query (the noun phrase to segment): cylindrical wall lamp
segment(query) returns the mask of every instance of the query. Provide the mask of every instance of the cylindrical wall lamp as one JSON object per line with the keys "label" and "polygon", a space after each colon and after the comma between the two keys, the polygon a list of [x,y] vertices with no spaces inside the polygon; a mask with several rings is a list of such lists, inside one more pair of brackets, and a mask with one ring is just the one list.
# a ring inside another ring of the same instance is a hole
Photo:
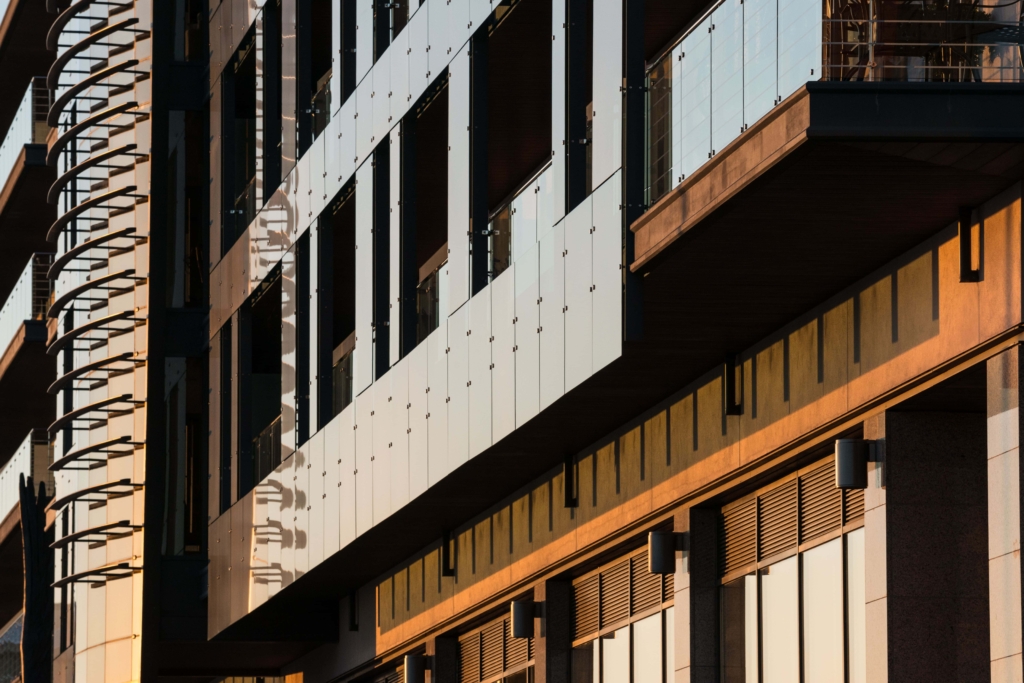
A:
{"label": "cylindrical wall lamp", "polygon": [[838,439],[835,443],[835,479],[836,487],[842,489],[867,489],[867,463],[873,459],[874,442],[861,439]]}
{"label": "cylindrical wall lamp", "polygon": [[663,531],[650,531],[648,538],[648,558],[649,572],[655,574],[674,574],[676,570],[676,551],[688,551],[688,536],[685,532]]}

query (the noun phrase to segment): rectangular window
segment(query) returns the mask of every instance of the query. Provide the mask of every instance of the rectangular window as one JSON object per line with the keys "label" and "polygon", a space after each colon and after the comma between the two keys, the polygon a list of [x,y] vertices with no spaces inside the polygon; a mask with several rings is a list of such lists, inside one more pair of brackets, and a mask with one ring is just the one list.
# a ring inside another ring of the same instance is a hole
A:
{"label": "rectangular window", "polygon": [[844,673],[844,641],[843,548],[842,539],[837,539],[813,548],[802,554],[802,595],[804,634],[803,643],[805,683],[825,683],[842,680]]}
{"label": "rectangular window", "polygon": [[800,665],[799,659],[800,645],[798,558],[794,556],[761,571],[761,604],[763,624],[762,635],[762,683],[792,683],[799,681]]}
{"label": "rectangular window", "polygon": [[317,372],[318,376],[331,378],[331,390],[320,393],[319,423],[320,429],[352,402],[353,396],[353,353],[355,346],[356,304],[355,287],[356,221],[354,184],[349,183],[337,196],[319,218],[319,266],[317,272],[319,283],[318,315],[320,350]]}
{"label": "rectangular window", "polygon": [[849,635],[848,676],[849,683],[866,683],[866,625],[864,529],[862,528],[845,535],[846,548],[847,620],[847,631]]}

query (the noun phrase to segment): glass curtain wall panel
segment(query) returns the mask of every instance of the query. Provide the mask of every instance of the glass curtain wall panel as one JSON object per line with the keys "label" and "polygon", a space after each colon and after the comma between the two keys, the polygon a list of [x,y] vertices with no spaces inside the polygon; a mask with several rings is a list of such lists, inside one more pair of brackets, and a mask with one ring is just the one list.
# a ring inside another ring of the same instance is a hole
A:
{"label": "glass curtain wall panel", "polygon": [[323,439],[324,456],[323,479],[323,559],[329,558],[340,549],[340,491],[341,461],[339,451],[341,439],[341,420],[336,417],[325,427]]}
{"label": "glass curtain wall panel", "polygon": [[450,44],[451,52],[455,53],[463,47],[470,37],[470,0],[448,0],[448,23],[449,27],[448,38]]}
{"label": "glass curtain wall panel", "polygon": [[844,645],[843,539],[839,538],[802,553],[803,665],[805,683],[824,683],[843,680],[844,675]]}
{"label": "glass curtain wall panel", "polygon": [[565,389],[566,393],[587,379],[592,374],[593,346],[592,257],[592,194],[577,206],[566,218],[564,253],[565,339]]}
{"label": "glass curtain wall panel", "polygon": [[777,14],[778,0],[743,0],[743,37],[744,121],[745,127],[752,125],[771,110],[776,102],[777,87]]}
{"label": "glass curtain wall panel", "polygon": [[[449,472],[448,457],[448,366],[449,356],[447,352],[448,338],[448,324],[444,322],[429,335],[426,341],[427,353],[428,392],[427,396],[428,460],[428,485],[433,485],[442,479]],[[441,321],[448,321],[445,316]]]}
{"label": "glass curtain wall panel", "polygon": [[448,316],[448,452],[447,473],[452,471],[467,460],[469,456],[469,394],[468,390],[469,374],[469,339],[467,333],[469,329],[468,307],[464,306]]}
{"label": "glass curtain wall panel", "polygon": [[447,207],[448,227],[449,310],[454,311],[468,299],[470,284],[469,201],[469,170],[470,150],[469,129],[470,87],[470,63],[468,48],[458,52],[449,67],[449,118],[448,203]]}
{"label": "glass curtain wall panel", "polygon": [[349,403],[334,420],[339,423],[339,438],[337,449],[339,464],[339,547],[343,548],[355,539],[357,532],[356,524],[358,497],[356,486],[357,480],[356,469],[358,465],[356,458],[356,432],[355,425],[356,407],[354,403]]}
{"label": "glass curtain wall panel", "polygon": [[356,126],[356,164],[363,164],[372,153],[374,147],[373,138],[373,93],[372,82],[368,81],[357,86],[354,98],[356,102],[355,122]]}
{"label": "glass curtain wall panel", "polygon": [[417,101],[432,80],[430,76],[429,43],[429,12],[431,7],[430,3],[423,3],[411,19],[409,24],[403,33],[408,35],[409,96],[408,101],[408,106]]}
{"label": "glass curtain wall panel", "polygon": [[680,150],[679,176],[685,179],[707,161],[711,155],[711,28],[700,25],[684,38],[681,45],[682,58],[678,63],[680,74],[679,90],[681,119],[679,128]]}
{"label": "glass curtain wall panel", "polygon": [[309,555],[308,565],[311,569],[321,563],[324,557],[323,536],[325,510],[324,505],[324,431],[322,430],[312,436],[302,448],[308,457],[307,472],[309,489],[307,501],[308,523],[308,540],[307,544]]}
{"label": "glass curtain wall panel", "polygon": [[374,410],[373,394],[375,386],[371,385],[367,390],[357,396],[355,400],[355,466],[356,532],[356,536],[362,535],[373,526],[374,491],[373,484],[373,425],[372,418]]}
{"label": "glass curtain wall panel", "polygon": [[848,683],[867,683],[865,565],[865,531],[862,527],[845,535],[846,549],[846,589],[848,648]]}
{"label": "glass curtain wall panel", "polygon": [[492,368],[492,440],[496,443],[513,431],[516,426],[515,406],[516,402],[515,329],[514,321],[515,313],[515,276],[516,266],[514,264],[490,284],[492,313],[491,327],[493,340],[491,344]]}
{"label": "glass curtain wall panel", "polygon": [[593,0],[593,46],[600,46],[593,53],[593,164],[592,187],[597,187],[621,166],[622,130],[622,85],[623,3],[619,0]]}
{"label": "glass curtain wall panel", "polygon": [[565,221],[563,220],[541,239],[539,245],[539,295],[540,379],[540,410],[545,409],[564,394],[565,351],[564,308],[564,243]]}
{"label": "glass curtain wall panel", "polygon": [[452,54],[448,23],[449,5],[447,1],[441,2],[434,0],[428,0],[429,10],[429,41],[428,60],[429,70],[428,83],[440,76],[451,60]]}
{"label": "glass curtain wall panel", "polygon": [[743,17],[744,6],[739,0],[725,0],[711,15],[712,30],[711,35],[711,78],[713,86],[712,99],[712,155],[721,150],[741,133],[743,122]]}
{"label": "glass curtain wall panel", "polygon": [[356,200],[356,343],[353,358],[354,392],[358,395],[371,384],[373,372],[373,278],[374,274],[373,253],[373,182],[374,176],[372,163],[365,163],[357,170]]}
{"label": "glass curtain wall panel", "polygon": [[468,382],[469,446],[468,457],[473,458],[492,444],[492,433],[491,414],[492,410],[491,345],[491,289],[488,285],[467,302],[468,312]]}
{"label": "glass curtain wall panel", "polygon": [[281,376],[282,396],[281,456],[284,460],[298,447],[296,442],[297,378],[297,344],[298,307],[297,296],[298,292],[296,247],[294,246],[282,256],[281,264],[282,272],[282,338],[281,342],[282,356]]}
{"label": "glass curtain wall panel", "polygon": [[567,35],[566,22],[566,2],[552,2],[552,97],[551,101],[552,127],[551,141],[553,146],[550,174],[551,212],[548,222],[543,222],[538,208],[538,240],[556,223],[564,217],[566,204],[566,171],[567,167],[566,120],[566,99],[567,95],[566,64]]}
{"label": "glass curtain wall panel", "polygon": [[407,355],[409,371],[408,446],[410,490],[410,498],[415,498],[426,490],[429,484],[428,467],[428,452],[429,421],[427,415],[429,411],[428,394],[428,345],[424,343],[417,346]]}
{"label": "glass curtain wall panel", "polygon": [[390,295],[389,308],[389,364],[394,365],[401,358],[402,318],[401,279],[402,269],[401,251],[402,247],[401,177],[402,173],[401,154],[401,122],[391,132],[388,138],[390,156],[389,173],[390,177],[389,190],[390,197],[389,218],[389,291]]}
{"label": "glass curtain wall panel", "polygon": [[[293,528],[295,545],[292,557],[295,578],[297,579],[307,572],[309,568],[309,512],[306,506],[295,504]],[[309,442],[299,447],[293,455],[293,493],[295,501],[308,500],[310,491],[309,486],[310,470],[309,463]]]}
{"label": "glass curtain wall panel", "polygon": [[793,556],[762,570],[761,582],[762,628],[762,683],[791,683],[800,679],[800,644],[799,577],[798,556]]}
{"label": "glass curtain wall panel", "polygon": [[356,3],[356,83],[359,85],[374,63],[374,19],[375,3],[364,0]]}
{"label": "glass curtain wall panel", "polygon": [[540,377],[539,354],[539,281],[538,262],[539,244],[534,243],[515,263],[515,309],[514,313],[515,385],[515,426],[519,428],[539,412],[539,387]]}
{"label": "glass curtain wall panel", "polygon": [[778,25],[779,29],[778,44],[778,75],[779,101],[784,100],[808,81],[820,79],[822,72],[823,6],[821,2],[806,0],[779,0],[778,9]]}
{"label": "glass curtain wall panel", "polygon": [[592,369],[594,373],[621,356],[622,351],[622,283],[623,261],[623,222],[621,210],[621,170],[593,193],[592,276],[593,285],[592,302],[593,348]]}
{"label": "glass curtain wall panel", "polygon": [[391,383],[391,393],[388,411],[389,427],[388,447],[391,453],[391,511],[395,512],[410,501],[409,424],[409,367],[408,359],[403,359],[390,369]]}
{"label": "glass curtain wall panel", "polygon": [[389,417],[393,373],[390,372],[379,378],[372,386],[373,392],[373,408],[371,416],[373,436],[371,462],[373,486],[373,525],[378,524],[390,515],[392,510],[391,499],[392,451],[390,447],[391,427]]}
{"label": "glass curtain wall panel", "polygon": [[391,127],[390,77],[391,73],[390,61],[393,51],[389,48],[380,58],[373,68],[372,79],[373,135],[370,141],[375,148],[384,142]]}
{"label": "glass curtain wall panel", "polygon": [[677,60],[677,51],[672,50],[658,61],[647,73],[647,86],[646,195],[646,205],[652,205],[675,185],[672,161],[673,135],[672,125],[673,121],[673,76],[676,70],[673,66]]}

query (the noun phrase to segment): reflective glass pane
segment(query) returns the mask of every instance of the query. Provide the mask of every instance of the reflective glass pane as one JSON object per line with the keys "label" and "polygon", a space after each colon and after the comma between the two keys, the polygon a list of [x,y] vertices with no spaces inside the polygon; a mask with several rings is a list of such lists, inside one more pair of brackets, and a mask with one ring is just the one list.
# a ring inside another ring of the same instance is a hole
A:
{"label": "reflective glass pane", "polygon": [[745,0],[744,5],[744,123],[748,126],[753,124],[773,108],[777,91],[777,0]]}
{"label": "reflective glass pane", "polygon": [[844,672],[843,577],[842,539],[840,538],[814,548],[802,554],[803,567],[804,669],[805,683],[823,683],[842,680]]}
{"label": "reflective glass pane", "polygon": [[757,604],[757,576],[749,575],[726,584],[722,587],[723,651],[722,662],[724,683],[757,683],[757,659],[758,637]]}
{"label": "reflective glass pane", "polygon": [[864,528],[862,528],[845,535],[847,554],[846,568],[847,576],[848,642],[849,650],[848,657],[849,683],[865,683],[867,679],[866,670],[865,574]]}
{"label": "reflective glass pane", "polygon": [[666,55],[648,72],[647,117],[647,205],[653,204],[673,186],[672,157],[672,82],[673,78],[672,66],[677,54],[673,50]]}
{"label": "reflective glass pane", "polygon": [[711,51],[712,95],[712,154],[717,153],[740,134],[743,122],[743,7],[740,0],[726,0],[712,15]]}
{"label": "reflective glass pane", "polygon": [[762,657],[763,683],[792,683],[800,678],[798,559],[796,555],[762,570],[761,582],[762,628]]}
{"label": "reflective glass pane", "polygon": [[633,624],[633,674],[632,683],[662,683],[663,679],[662,665],[663,661],[662,614],[658,613]]}
{"label": "reflective glass pane", "polygon": [[822,20],[823,10],[821,0],[779,0],[778,14],[779,44],[778,86],[780,99],[785,99],[808,81],[821,79],[822,44],[823,26]]}
{"label": "reflective glass pane", "polygon": [[681,99],[679,109],[682,113],[679,131],[681,160],[679,172],[682,177],[687,177],[708,160],[711,150],[711,72],[711,45],[709,27],[710,20],[706,20],[685,37],[681,45],[683,56],[679,62]]}
{"label": "reflective glass pane", "polygon": [[630,627],[626,626],[601,639],[601,651],[602,679],[603,683],[625,683],[629,681],[630,669]]}
{"label": "reflective glass pane", "polygon": [[600,679],[600,664],[598,656],[599,650],[599,641],[592,641],[573,648],[572,653],[572,683],[597,683]]}

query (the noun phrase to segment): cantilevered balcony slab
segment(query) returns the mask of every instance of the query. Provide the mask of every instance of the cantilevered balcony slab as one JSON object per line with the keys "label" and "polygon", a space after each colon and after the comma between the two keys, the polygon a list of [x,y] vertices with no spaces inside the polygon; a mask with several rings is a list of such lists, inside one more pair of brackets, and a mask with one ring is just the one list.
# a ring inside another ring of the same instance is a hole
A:
{"label": "cantilevered balcony slab", "polygon": [[46,11],[46,2],[39,0],[0,0],[0,90],[9,96],[0,99],[0,139],[4,135],[14,118],[20,103],[17,96],[11,97],[11,93],[22,94],[33,76],[45,75],[56,54],[46,49],[46,32],[56,16]]}

